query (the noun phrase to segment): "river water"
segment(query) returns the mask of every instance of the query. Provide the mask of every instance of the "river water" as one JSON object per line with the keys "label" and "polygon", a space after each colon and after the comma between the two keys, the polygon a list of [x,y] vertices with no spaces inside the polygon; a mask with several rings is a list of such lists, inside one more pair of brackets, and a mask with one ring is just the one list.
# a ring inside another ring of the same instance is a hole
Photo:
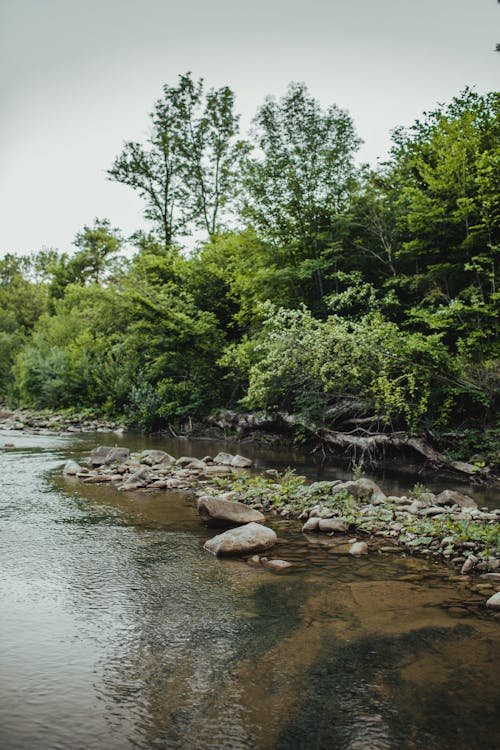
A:
{"label": "river water", "polygon": [[[354,559],[339,553],[329,537],[305,540],[298,524],[269,519],[279,538],[276,556],[295,563],[291,573],[280,575],[251,567],[241,560],[217,560],[203,552],[203,542],[214,533],[199,524],[192,499],[181,493],[132,494],[62,478],[60,469],[67,457],[83,458],[96,443],[165,448],[176,455],[213,455],[219,445],[101,435],[32,435],[0,432],[0,446],[11,441],[16,447],[0,451],[0,750],[148,750],[179,747],[185,750],[323,750],[474,750],[500,747],[499,722],[498,619],[484,607],[490,593],[429,561],[388,555]],[[277,466],[284,463],[283,455],[256,451],[256,464]],[[301,473],[315,473],[310,463],[296,456]]]}

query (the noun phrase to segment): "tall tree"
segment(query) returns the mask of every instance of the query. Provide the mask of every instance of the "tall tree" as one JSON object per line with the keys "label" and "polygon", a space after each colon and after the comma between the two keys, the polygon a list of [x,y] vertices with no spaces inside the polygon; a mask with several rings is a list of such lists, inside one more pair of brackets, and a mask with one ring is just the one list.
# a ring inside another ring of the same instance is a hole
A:
{"label": "tall tree", "polygon": [[322,251],[332,242],[334,220],[346,206],[353,172],[353,156],[360,144],[349,114],[333,104],[324,112],[303,83],[291,83],[284,97],[278,101],[271,97],[267,98],[254,119],[254,132],[257,155],[246,160],[245,180],[246,190],[243,213],[263,236],[284,251],[284,261],[302,273],[315,275],[318,296],[323,297],[324,289]]}
{"label": "tall tree", "polygon": [[234,112],[234,93],[227,87],[205,92],[203,78],[195,82],[188,73],[180,76],[177,86],[164,85],[162,98],[157,101],[151,114],[152,132],[146,147],[134,142],[128,142],[108,173],[110,179],[131,186],[146,202],[145,217],[156,226],[166,246],[171,246],[176,237],[189,231],[192,225],[202,226],[211,237],[217,232],[222,211],[231,198],[235,181],[235,163],[245,145],[237,139],[238,117]]}

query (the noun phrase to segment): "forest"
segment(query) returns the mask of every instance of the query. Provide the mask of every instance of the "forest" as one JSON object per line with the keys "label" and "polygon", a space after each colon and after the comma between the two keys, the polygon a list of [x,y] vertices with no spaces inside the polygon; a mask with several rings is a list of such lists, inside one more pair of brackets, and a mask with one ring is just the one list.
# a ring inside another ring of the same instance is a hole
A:
{"label": "forest", "polygon": [[[105,218],[97,218],[77,232],[72,250],[40,249],[25,257],[6,247],[0,262],[0,397],[7,405],[54,410],[71,409],[116,417],[150,432],[200,421],[221,409],[293,415],[295,423],[361,437],[402,433],[422,438],[452,458],[476,462],[477,466],[500,462],[497,407],[500,382],[498,327],[499,294],[497,276],[500,240],[500,95],[467,89],[406,127],[395,127],[389,156],[374,168],[355,162],[360,143],[350,114],[333,104],[324,109],[303,84],[291,83],[282,98],[265,97],[246,136],[241,133],[231,88],[210,89],[187,73],[163,90],[150,115],[150,136],[144,143],[128,142],[108,166],[107,177],[141,196],[148,229],[126,237]],[[294,439],[304,440],[304,432],[297,428]]]}

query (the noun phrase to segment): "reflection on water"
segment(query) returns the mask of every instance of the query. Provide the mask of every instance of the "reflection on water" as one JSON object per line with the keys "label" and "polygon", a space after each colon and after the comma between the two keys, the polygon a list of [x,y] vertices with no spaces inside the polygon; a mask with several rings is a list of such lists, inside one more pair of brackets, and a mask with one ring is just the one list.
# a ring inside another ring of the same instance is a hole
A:
{"label": "reflection on water", "polygon": [[[426,560],[385,556],[351,560],[331,538],[304,537],[296,524],[270,520],[280,539],[276,555],[295,563],[291,573],[279,576],[237,560],[219,561],[203,553],[203,543],[212,532],[199,525],[191,498],[175,493],[123,494],[103,485],[83,485],[60,477],[58,469],[67,456],[81,457],[96,441],[95,436],[73,437],[14,436],[17,450],[0,452],[0,748],[6,750],[174,748],[208,750],[223,748],[303,750],[310,748],[422,750],[497,748],[500,740],[494,717],[499,695],[499,680],[494,658],[499,623],[484,609],[485,594]],[[214,450],[213,444],[176,443],[167,451],[201,456]],[[272,465],[276,456],[261,453],[256,461]]]}

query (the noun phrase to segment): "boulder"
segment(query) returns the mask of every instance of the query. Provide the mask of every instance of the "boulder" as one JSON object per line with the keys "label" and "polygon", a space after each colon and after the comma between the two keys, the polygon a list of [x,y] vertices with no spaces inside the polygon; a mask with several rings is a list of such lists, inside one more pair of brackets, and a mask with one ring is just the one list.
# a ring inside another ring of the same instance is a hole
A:
{"label": "boulder", "polygon": [[189,470],[192,469],[198,469],[203,470],[207,468],[207,464],[202,460],[194,458],[193,458],[190,463],[185,466],[185,468]]}
{"label": "boulder", "polygon": [[233,457],[230,465],[236,468],[250,468],[252,465],[252,460],[237,454]]}
{"label": "boulder", "polygon": [[462,508],[466,508],[477,509],[478,507],[476,502],[471,497],[457,491],[451,490],[445,490],[436,497],[434,501],[436,505],[456,505]]}
{"label": "boulder", "polygon": [[106,446],[100,446],[92,450],[89,461],[91,465],[95,466],[108,465],[119,461],[121,462],[127,459],[130,454],[130,450],[127,448],[121,448]]}
{"label": "boulder", "polygon": [[231,454],[223,452],[219,452],[214,458],[213,460],[215,464],[230,466],[235,456]]}
{"label": "boulder", "polygon": [[144,466],[133,473],[126,478],[123,483],[122,488],[125,489],[129,489],[132,485],[134,489],[140,487],[146,487],[149,476],[149,470]]}
{"label": "boulder", "polygon": [[74,460],[68,460],[64,466],[63,471],[63,475],[68,476],[73,476],[77,474],[82,471],[82,467]]}
{"label": "boulder", "polygon": [[210,526],[221,526],[240,525],[253,522],[258,523],[264,521],[264,515],[242,503],[232,500],[224,499],[217,496],[204,495],[198,498],[197,505],[198,512],[202,521]]}
{"label": "boulder", "polygon": [[349,525],[345,520],[337,518],[333,518],[323,519],[320,518],[318,524],[319,531],[326,532],[335,532],[344,533],[348,531]]}
{"label": "boulder", "polygon": [[368,553],[368,545],[364,542],[354,542],[349,549],[349,554],[356,556],[360,556]]}
{"label": "boulder", "polygon": [[319,525],[320,519],[317,517],[310,517],[302,527],[302,531],[306,533],[309,532],[314,532],[319,531]]}
{"label": "boulder", "polygon": [[224,532],[207,541],[204,546],[207,551],[217,556],[223,556],[251,554],[255,552],[273,547],[277,540],[277,536],[274,531],[257,523],[252,522]]}
{"label": "boulder", "polygon": [[282,572],[289,569],[294,566],[291,563],[285,560],[275,559],[270,560],[266,559],[261,559],[263,566],[267,569],[272,570],[276,572]]}
{"label": "boulder", "polygon": [[141,463],[149,465],[160,465],[166,467],[172,466],[175,462],[175,458],[166,452],[161,450],[156,450],[152,449],[148,450],[142,451],[140,458]]}
{"label": "boulder", "polygon": [[496,611],[500,611],[500,592],[498,592],[494,594],[487,600],[486,605],[489,608]]}

